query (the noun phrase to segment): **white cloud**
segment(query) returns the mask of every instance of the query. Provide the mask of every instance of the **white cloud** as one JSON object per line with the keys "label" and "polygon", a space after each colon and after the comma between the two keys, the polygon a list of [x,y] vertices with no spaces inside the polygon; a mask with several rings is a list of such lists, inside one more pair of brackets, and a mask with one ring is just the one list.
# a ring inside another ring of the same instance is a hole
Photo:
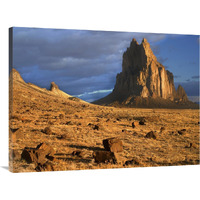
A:
{"label": "white cloud", "polygon": [[82,94],[76,96],[79,97],[80,97],[93,94],[103,93],[112,92],[113,89],[108,89],[110,90],[99,90],[90,92],[86,92]]}

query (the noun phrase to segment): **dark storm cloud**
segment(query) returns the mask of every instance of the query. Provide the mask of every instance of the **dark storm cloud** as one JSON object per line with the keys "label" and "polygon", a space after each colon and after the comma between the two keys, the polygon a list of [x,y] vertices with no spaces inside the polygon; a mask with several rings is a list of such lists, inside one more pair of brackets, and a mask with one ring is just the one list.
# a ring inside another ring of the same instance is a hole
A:
{"label": "dark storm cloud", "polygon": [[31,82],[40,86],[43,87],[49,88],[50,82],[55,81],[62,90],[72,95],[79,95],[84,94],[86,98],[94,98],[105,95],[101,92],[92,93],[88,94],[88,92],[107,90],[111,90],[114,86],[116,78],[116,74],[121,71],[122,57],[123,53],[130,44],[133,37],[140,43],[144,37],[149,41],[152,47],[157,54],[159,53],[159,47],[158,42],[166,38],[166,35],[162,34],[140,33],[101,31],[69,30],[26,28],[14,28],[13,49],[13,59],[14,67],[19,71],[26,82]]}

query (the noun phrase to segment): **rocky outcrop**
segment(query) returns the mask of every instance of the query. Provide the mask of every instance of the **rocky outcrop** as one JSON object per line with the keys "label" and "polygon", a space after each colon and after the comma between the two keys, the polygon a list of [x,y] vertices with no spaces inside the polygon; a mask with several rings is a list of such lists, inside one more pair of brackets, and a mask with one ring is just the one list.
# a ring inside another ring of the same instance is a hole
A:
{"label": "rocky outcrop", "polygon": [[166,70],[164,66],[158,62],[150,47],[150,45],[146,39],[143,39],[142,43],[139,45],[135,39],[133,39],[130,46],[127,50],[123,55],[122,71],[119,75],[118,73],[115,87],[113,91],[114,94],[123,94],[123,97],[128,97],[132,95],[139,96],[144,98],[149,97],[155,98],[160,97],[165,99],[169,98],[173,100],[175,95],[175,89],[173,79],[173,74]]}
{"label": "rocky outcrop", "polygon": [[58,84],[57,86],[55,83],[56,82],[51,82],[50,90],[53,91],[59,90]]}
{"label": "rocky outcrop", "polygon": [[[176,107],[175,102],[183,101],[184,102],[188,101],[187,96],[183,88],[180,85],[177,91],[175,90],[173,74],[165,68],[162,64],[158,62],[156,57],[153,53],[147,40],[146,41],[145,37],[140,45],[134,38],[129,46],[123,55],[122,68],[122,72],[117,75],[116,79],[116,83],[112,93],[104,98],[93,102],[96,104],[107,105],[111,104],[129,106],[134,107],[138,107],[138,103],[142,107],[168,107],[167,105],[171,104]],[[160,102],[157,106],[151,104],[155,100]]]}
{"label": "rocky outcrop", "polygon": [[103,140],[103,143],[104,147],[107,151],[114,152],[122,152],[123,150],[123,146],[122,141],[117,138],[111,138]]}
{"label": "rocky outcrop", "polygon": [[188,99],[187,95],[185,91],[181,85],[179,85],[177,89],[176,95],[176,99],[179,101],[184,101],[184,102],[188,101]]}
{"label": "rocky outcrop", "polygon": [[61,90],[59,89],[58,85],[55,84],[55,82],[51,82],[50,91],[59,96],[64,97],[71,97],[73,96],[69,95]]}
{"label": "rocky outcrop", "polygon": [[25,82],[18,71],[15,69],[13,67],[10,73],[10,78],[8,79],[12,80],[16,80],[19,81],[23,83],[25,83]]}

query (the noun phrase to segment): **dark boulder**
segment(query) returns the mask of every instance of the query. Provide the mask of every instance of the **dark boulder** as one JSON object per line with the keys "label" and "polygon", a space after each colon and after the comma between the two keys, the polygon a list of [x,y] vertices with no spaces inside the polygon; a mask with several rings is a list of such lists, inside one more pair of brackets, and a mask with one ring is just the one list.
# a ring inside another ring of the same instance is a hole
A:
{"label": "dark boulder", "polygon": [[152,131],[151,131],[147,133],[145,137],[148,138],[156,139],[157,138],[154,132]]}
{"label": "dark boulder", "polygon": [[103,143],[104,147],[107,151],[114,152],[122,152],[123,150],[123,145],[122,141],[117,138],[111,138],[103,140]]}
{"label": "dark boulder", "polygon": [[97,151],[93,153],[93,158],[94,158],[96,163],[115,163],[113,164],[117,163],[117,159],[114,153],[113,152],[105,151]]}

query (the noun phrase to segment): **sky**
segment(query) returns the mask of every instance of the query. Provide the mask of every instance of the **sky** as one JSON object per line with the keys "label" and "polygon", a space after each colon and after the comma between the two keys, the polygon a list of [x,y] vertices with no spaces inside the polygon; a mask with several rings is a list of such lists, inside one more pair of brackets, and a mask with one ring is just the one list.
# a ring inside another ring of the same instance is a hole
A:
{"label": "sky", "polygon": [[122,57],[123,53],[129,46],[132,39],[135,38],[140,45],[143,38],[147,39],[155,55],[160,63],[164,65],[166,69],[172,72],[174,76],[175,87],[181,84],[185,90],[188,96],[196,97],[199,96],[199,50],[200,40],[199,36],[195,35],[162,34],[146,33],[125,32],[103,31],[78,30],[56,29],[27,28],[13,27],[13,67],[18,70],[25,81],[33,83],[43,88],[50,89],[50,83],[54,81],[58,85],[60,89],[69,94],[80,98],[86,101],[91,102],[107,95],[112,92],[116,81],[116,75],[122,71]]}

